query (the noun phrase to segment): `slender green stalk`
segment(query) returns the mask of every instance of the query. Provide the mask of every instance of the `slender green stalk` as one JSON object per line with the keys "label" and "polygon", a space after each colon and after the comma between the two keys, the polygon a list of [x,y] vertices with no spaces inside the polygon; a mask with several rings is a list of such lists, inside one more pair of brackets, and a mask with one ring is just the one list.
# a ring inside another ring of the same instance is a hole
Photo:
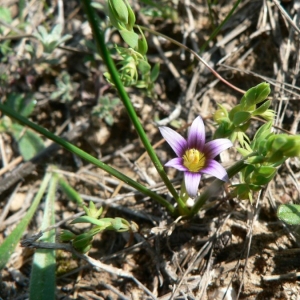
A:
{"label": "slender green stalk", "polygon": [[[224,181],[217,179],[213,181],[213,182],[196,200],[196,202],[192,208],[189,216],[193,216],[194,215],[198,212],[208,199],[215,195],[219,192],[222,185],[224,185]],[[230,178],[237,174],[239,172],[245,167],[248,165],[245,163],[245,159],[239,161],[232,166],[227,170],[227,173],[229,177]]]}
{"label": "slender green stalk", "polygon": [[26,118],[20,115],[13,110],[9,107],[1,103],[0,104],[0,111],[12,118],[18,121],[22,124],[27,126],[33,129],[63,147],[67,150],[75,154],[85,160],[97,166],[108,173],[126,183],[142,193],[152,198],[159,203],[164,206],[173,214],[175,211],[174,207],[162,197],[144,186],[135,181],[113,168],[100,161],[94,157],[70,143],[63,139],[55,135],[42,127],[41,127],[30,121]]}
{"label": "slender green stalk", "polygon": [[172,195],[178,204],[181,210],[189,213],[184,203],[181,199],[168,178],[161,163],[156,154],[146,135],[129,98],[119,77],[119,75],[114,63],[106,46],[103,33],[99,26],[99,22],[97,22],[97,17],[94,10],[91,6],[90,0],[82,0],[83,5],[91,27],[93,32],[94,38],[97,44],[100,53],[110,73],[113,82],[125,107],[130,118],[148,154],[159,174],[161,178]]}
{"label": "slender green stalk", "polygon": [[211,23],[214,29],[216,27],[215,24],[213,15],[212,6],[211,0],[207,0],[206,2],[207,2],[209,13],[209,18]]}
{"label": "slender green stalk", "polygon": [[213,32],[210,36],[208,40],[204,43],[200,49],[200,54],[203,53],[209,42],[214,39],[224,25],[229,19],[236,9],[241,1],[242,0],[237,0],[237,1],[231,10],[226,17],[221,23]]}

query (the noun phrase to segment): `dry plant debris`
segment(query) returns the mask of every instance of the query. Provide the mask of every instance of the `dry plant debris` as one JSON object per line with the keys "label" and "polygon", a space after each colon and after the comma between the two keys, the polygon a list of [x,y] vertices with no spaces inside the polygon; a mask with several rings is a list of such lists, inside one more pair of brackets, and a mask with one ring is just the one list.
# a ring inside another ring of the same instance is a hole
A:
{"label": "dry plant debris", "polygon": [[[72,250],[57,243],[53,247],[58,250],[57,299],[295,299],[299,299],[300,292],[299,277],[299,235],[297,228],[286,226],[275,216],[278,204],[299,201],[299,183],[300,165],[298,159],[289,159],[270,184],[258,195],[254,203],[228,198],[225,190],[192,220],[170,219],[164,209],[128,186],[54,145],[49,145],[40,156],[31,161],[24,161],[11,134],[0,132],[1,167],[0,190],[0,245],[23,217],[31,202],[48,165],[56,165],[58,169],[86,201],[91,200],[105,207],[105,215],[109,217],[119,216],[135,221],[141,229],[135,234],[106,232],[98,235],[88,255],[72,256]],[[34,122],[64,137],[86,151],[161,193],[167,193],[140,143],[121,104],[117,103],[105,111],[95,110],[103,99],[113,100],[117,95],[104,78],[105,67],[95,51],[91,31],[79,1],[18,1],[4,0],[0,5],[2,16],[4,7],[9,13],[8,19],[0,18],[0,95],[5,101],[11,93],[32,94],[37,103],[30,117]],[[257,1],[245,0],[240,3],[237,9],[215,38],[206,47],[201,57],[227,80],[242,90],[246,90],[262,81],[270,82],[272,88],[272,105],[277,114],[275,126],[299,134],[300,107],[299,50],[299,1]],[[235,106],[241,95],[221,82],[189,53],[164,39],[147,33],[149,48],[148,56],[150,63],[161,62],[161,71],[155,86],[156,99],[147,97],[139,90],[129,88],[131,100],[153,145],[157,143],[157,154],[164,163],[170,158],[170,149],[164,144],[158,143],[161,138],[154,120],[160,119],[160,124],[167,124],[175,120],[182,128],[200,114],[209,127],[208,138],[214,131],[212,116],[219,102],[229,107]],[[182,43],[198,53],[213,31],[226,17],[236,1],[230,0],[211,1],[197,0],[166,1],[178,14],[178,18],[151,17],[145,14],[145,1],[132,1],[137,18],[137,23],[156,30]],[[0,277],[0,299],[27,299],[30,270],[33,252],[31,248],[19,245]],[[64,35],[71,35],[45,59],[43,47],[34,36],[38,27],[52,28],[60,23]],[[79,208],[57,192],[55,212],[56,229],[69,228],[69,220],[74,218]],[[39,231],[42,210],[38,210],[24,237],[25,241]],[[119,35],[114,31],[107,30],[107,43],[122,43]],[[169,176],[178,187],[181,183],[174,170],[168,170]],[[236,159],[235,153],[221,157],[228,165]],[[99,11],[100,22],[107,22],[106,15]],[[30,45],[35,45],[36,52],[30,52]],[[27,246],[34,246],[32,239]],[[213,3],[209,12],[208,3]],[[78,225],[78,232],[84,228]]]}

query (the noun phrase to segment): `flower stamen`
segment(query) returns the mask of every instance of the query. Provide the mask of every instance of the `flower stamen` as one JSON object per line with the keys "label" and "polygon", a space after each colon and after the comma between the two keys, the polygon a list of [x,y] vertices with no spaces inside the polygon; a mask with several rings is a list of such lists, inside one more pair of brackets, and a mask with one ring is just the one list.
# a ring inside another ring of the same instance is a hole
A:
{"label": "flower stamen", "polygon": [[186,150],[183,156],[183,165],[191,172],[199,172],[199,170],[203,169],[205,165],[206,161],[206,159],[204,153],[203,153],[198,150],[193,148],[194,149],[190,149]]}

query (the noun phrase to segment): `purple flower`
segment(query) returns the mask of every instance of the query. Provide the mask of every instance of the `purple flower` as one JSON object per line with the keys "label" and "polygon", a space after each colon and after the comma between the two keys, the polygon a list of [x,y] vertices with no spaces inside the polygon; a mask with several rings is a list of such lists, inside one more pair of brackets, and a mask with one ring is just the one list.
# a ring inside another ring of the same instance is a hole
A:
{"label": "purple flower", "polygon": [[203,173],[211,175],[223,181],[228,181],[229,179],[226,171],[214,158],[222,152],[232,146],[232,142],[228,139],[224,138],[213,140],[205,144],[205,130],[203,121],[199,115],[193,122],[189,131],[187,141],[182,136],[172,129],[165,126],[159,127],[161,133],[169,145],[170,145],[177,156],[165,164],[165,166],[171,167],[184,172],[184,177],[186,189],[190,197],[195,197],[197,194],[199,184]]}

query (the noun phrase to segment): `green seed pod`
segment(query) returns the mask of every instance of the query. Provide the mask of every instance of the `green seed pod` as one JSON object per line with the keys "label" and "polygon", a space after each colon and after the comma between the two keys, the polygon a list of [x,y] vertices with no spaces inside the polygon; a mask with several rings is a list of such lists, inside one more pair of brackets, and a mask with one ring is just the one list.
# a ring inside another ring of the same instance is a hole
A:
{"label": "green seed pod", "polygon": [[223,120],[228,119],[228,112],[225,107],[220,104],[218,104],[219,108],[218,111],[217,109],[213,116],[214,120],[216,123],[220,124]]}
{"label": "green seed pod", "polygon": [[93,238],[89,233],[84,233],[79,235],[73,240],[72,244],[74,248],[83,253],[88,251],[91,247],[91,245]]}
{"label": "green seed pod", "polygon": [[68,230],[62,230],[62,232],[60,234],[60,241],[63,242],[68,242],[75,238],[77,236]]}

